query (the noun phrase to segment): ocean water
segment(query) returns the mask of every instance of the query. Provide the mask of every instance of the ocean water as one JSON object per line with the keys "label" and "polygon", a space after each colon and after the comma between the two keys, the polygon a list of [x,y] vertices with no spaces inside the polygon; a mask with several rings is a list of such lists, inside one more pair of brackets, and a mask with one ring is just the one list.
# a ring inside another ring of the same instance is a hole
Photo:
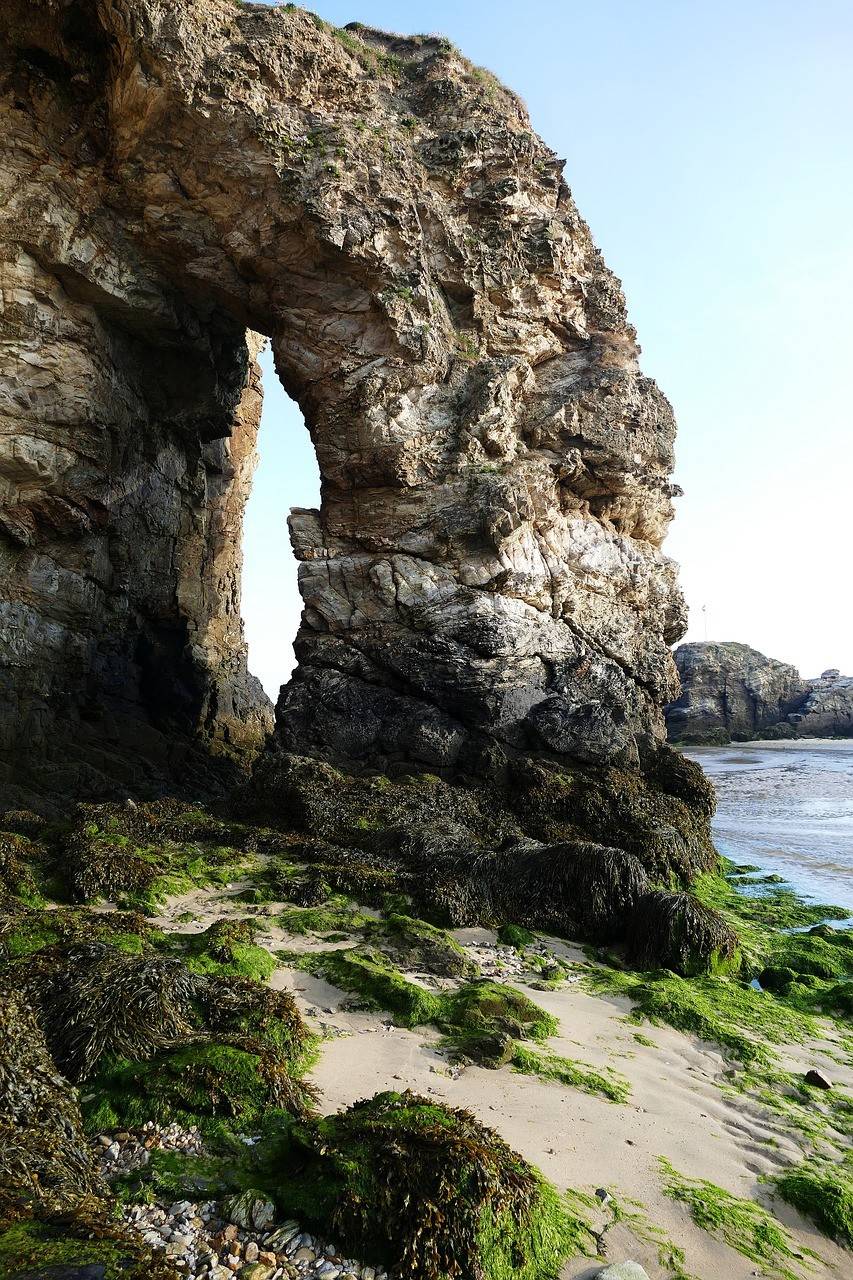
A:
{"label": "ocean water", "polygon": [[740,863],[750,863],[783,876],[799,893],[819,901],[853,909],[853,740],[838,741],[807,739],[795,742],[755,742],[724,747],[692,747],[684,752],[701,765],[716,787],[718,806],[712,829],[719,852]]}

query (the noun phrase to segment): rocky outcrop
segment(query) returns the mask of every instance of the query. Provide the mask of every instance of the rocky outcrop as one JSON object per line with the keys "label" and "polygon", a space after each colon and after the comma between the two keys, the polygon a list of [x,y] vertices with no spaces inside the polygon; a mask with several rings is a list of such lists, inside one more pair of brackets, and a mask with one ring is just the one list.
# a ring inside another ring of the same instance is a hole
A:
{"label": "rocky outcrop", "polygon": [[809,692],[804,702],[788,719],[798,737],[853,736],[853,677],[845,677],[836,669],[828,669],[818,678],[807,681]]}
{"label": "rocky outcrop", "polygon": [[853,735],[853,679],[842,677],[838,671],[828,671],[816,680],[802,679],[795,667],[767,657],[746,645],[732,642],[696,642],[678,646],[674,655],[682,687],[681,697],[665,709],[669,740],[690,743],[718,743],[763,738]]}
{"label": "rocky outcrop", "polygon": [[500,777],[518,755],[633,770],[646,767],[665,737],[661,708],[678,690],[669,649],[685,620],[673,566],[659,550],[671,516],[673,413],[654,383],[641,374],[619,284],[605,266],[562,178],[562,162],[535,136],[522,103],[438,36],[403,39],[358,26],[338,31],[300,9],[193,0],[6,0],[2,12],[2,286],[0,746],[7,790],[138,791],[210,757],[255,749],[271,725],[259,688],[247,674],[239,613],[240,517],[252,467],[259,398],[251,330],[271,337],[280,379],[302,407],[321,467],[322,508],[291,516],[304,610],[296,646],[299,667],[276,708],[279,746],[361,771],[407,768]]}

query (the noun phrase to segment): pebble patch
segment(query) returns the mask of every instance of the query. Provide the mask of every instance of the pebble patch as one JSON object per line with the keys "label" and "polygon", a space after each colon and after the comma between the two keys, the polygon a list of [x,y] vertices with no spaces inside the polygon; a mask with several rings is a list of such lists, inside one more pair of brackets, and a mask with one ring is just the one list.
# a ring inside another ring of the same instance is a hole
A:
{"label": "pebble patch", "polygon": [[[122,1208],[122,1219],[151,1249],[164,1250],[177,1267],[196,1280],[293,1280],[316,1276],[328,1280],[389,1280],[388,1272],[342,1256],[334,1245],[304,1231],[296,1220],[274,1221],[275,1207],[268,1201],[254,1200],[251,1215],[254,1225],[252,1230],[230,1220],[224,1203],[211,1198],[197,1201],[186,1199],[170,1203],[128,1204]],[[140,1130],[98,1135],[93,1144],[97,1165],[108,1182],[148,1165],[153,1149],[175,1151],[190,1155],[204,1155],[204,1144],[198,1129],[184,1129],[174,1124],[162,1128],[149,1121]]]}

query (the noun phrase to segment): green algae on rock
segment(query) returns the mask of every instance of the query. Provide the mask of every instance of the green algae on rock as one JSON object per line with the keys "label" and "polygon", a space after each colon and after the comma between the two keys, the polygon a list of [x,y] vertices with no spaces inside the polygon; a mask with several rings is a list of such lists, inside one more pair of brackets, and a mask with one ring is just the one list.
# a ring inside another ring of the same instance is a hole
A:
{"label": "green algae on rock", "polygon": [[33,1280],[34,1275],[50,1280],[55,1277],[86,1275],[95,1276],[100,1280],[180,1280],[181,1273],[163,1253],[146,1247],[135,1234],[128,1232],[110,1218],[108,1207],[102,1202],[96,1201],[73,1212],[42,1221],[20,1222],[0,1233],[0,1274],[6,1280]]}
{"label": "green algae on rock", "polygon": [[189,935],[182,942],[188,968],[195,973],[248,978],[260,983],[266,982],[277,966],[277,960],[268,950],[255,944],[253,940],[258,930],[258,924],[252,919],[224,919],[215,922],[201,933]]}
{"label": "green algae on rock", "polygon": [[368,1005],[388,1012],[399,1025],[409,1027],[432,1024],[440,1028],[450,1037],[487,1034],[497,1034],[543,1040],[557,1031],[557,1021],[522,992],[510,986],[482,978],[446,991],[429,988],[408,978],[381,951],[368,947],[359,947],[290,956],[292,962],[363,999]]}
{"label": "green algae on rock", "polygon": [[279,1203],[308,1223],[329,1225],[353,1253],[382,1260],[393,1273],[421,1280],[547,1280],[568,1255],[591,1251],[592,1237],[582,1216],[496,1134],[483,1126],[469,1113],[410,1094],[382,1093],[345,1111],[292,1130],[298,1153],[298,1173],[283,1169],[278,1191]]}
{"label": "green algae on rock", "polygon": [[443,977],[472,978],[478,974],[478,965],[448,932],[426,922],[401,913],[391,912],[379,923],[368,927],[367,936],[404,969]]}

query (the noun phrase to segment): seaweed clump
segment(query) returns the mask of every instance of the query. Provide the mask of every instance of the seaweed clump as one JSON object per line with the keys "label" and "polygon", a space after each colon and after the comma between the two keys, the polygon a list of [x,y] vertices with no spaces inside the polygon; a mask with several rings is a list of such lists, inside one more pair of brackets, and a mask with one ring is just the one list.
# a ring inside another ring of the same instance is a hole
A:
{"label": "seaweed clump", "polygon": [[131,955],[100,941],[66,947],[50,946],[3,971],[4,985],[19,989],[32,1004],[56,1063],[73,1082],[87,1082],[85,1113],[89,1126],[105,1129],[147,1121],[201,1123],[224,1119],[253,1123],[272,1108],[305,1117],[313,1103],[313,1090],[298,1077],[306,1063],[312,1039],[289,992],[274,992],[247,979],[192,973],[181,960],[150,953]]}
{"label": "seaweed clump", "polygon": [[330,1227],[353,1254],[380,1259],[394,1274],[413,1280],[541,1280],[554,1275],[565,1257],[588,1250],[593,1240],[585,1223],[541,1176],[497,1135],[480,1124],[469,1112],[445,1107],[411,1093],[388,1093],[355,1104],[345,1112],[293,1129],[296,1172],[281,1183],[277,1195],[288,1210],[312,1225]]}
{"label": "seaweed clump", "polygon": [[787,1170],[776,1179],[776,1188],[783,1199],[815,1222],[822,1231],[848,1247],[853,1248],[853,1168],[849,1165],[831,1164],[823,1161],[809,1160]]}
{"label": "seaweed clump", "polygon": [[58,1071],[33,1012],[18,992],[0,992],[0,1022],[4,1028],[0,1044],[0,1220],[5,1223],[29,1216],[32,1212],[51,1213],[66,1212],[85,1197],[98,1196],[104,1189],[96,1173],[83,1132],[83,1125],[76,1091]]}
{"label": "seaweed clump", "polygon": [[628,925],[627,948],[629,961],[639,969],[665,968],[687,977],[708,973],[734,972],[740,968],[741,958],[738,936],[720,913],[703,903],[690,892],[676,893],[654,890],[643,895],[637,900]]}
{"label": "seaweed clump", "polygon": [[144,1059],[196,1030],[192,1003],[200,995],[201,983],[180,961],[155,955],[131,956],[101,941],[67,947],[55,946],[46,948],[6,973],[6,981],[18,982],[38,1013],[56,1064],[75,1083],[91,1078],[103,1054]]}

